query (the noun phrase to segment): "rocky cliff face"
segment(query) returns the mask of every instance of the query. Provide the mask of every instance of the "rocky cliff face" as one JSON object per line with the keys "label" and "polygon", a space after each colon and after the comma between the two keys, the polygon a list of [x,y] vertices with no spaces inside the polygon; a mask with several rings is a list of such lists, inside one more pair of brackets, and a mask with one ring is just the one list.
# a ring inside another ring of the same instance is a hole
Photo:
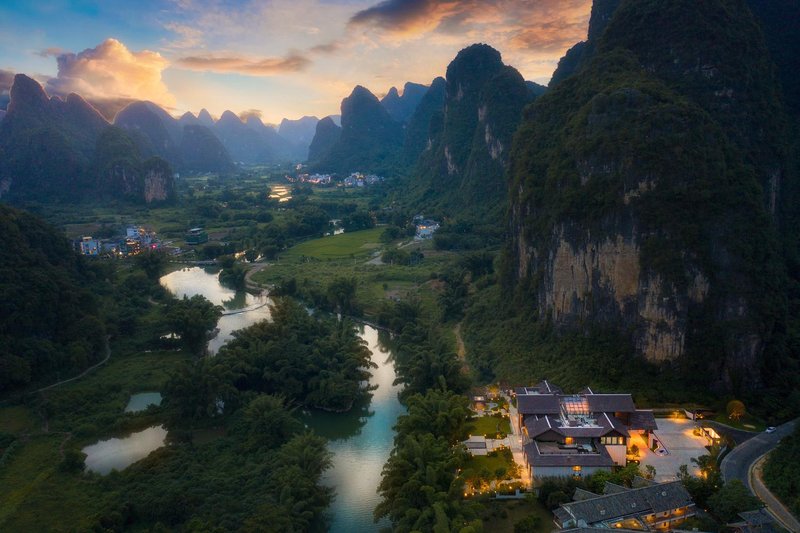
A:
{"label": "rocky cliff face", "polygon": [[[770,214],[780,188],[769,188],[770,169],[781,168],[776,153],[752,147],[765,140],[764,126],[778,124],[768,70],[763,70],[764,49],[747,8],[737,0],[659,2],[643,0],[623,3],[612,17],[589,62],[533,104],[515,139],[511,165],[511,260],[517,290],[532,295],[538,315],[549,318],[560,328],[610,327],[628,338],[641,356],[654,363],[681,364],[711,375],[710,384],[718,389],[751,389],[761,385],[761,372],[770,355],[769,346],[783,314],[783,267]],[[723,109],[756,127],[749,135],[723,113]],[[753,72],[763,73],[765,79],[744,81]]]}
{"label": "rocky cliff face", "polygon": [[158,156],[143,159],[137,147],[125,130],[115,127],[108,127],[99,137],[93,164],[93,172],[97,178],[94,192],[102,195],[147,203],[170,201],[174,196],[174,185],[173,172],[168,162]]}

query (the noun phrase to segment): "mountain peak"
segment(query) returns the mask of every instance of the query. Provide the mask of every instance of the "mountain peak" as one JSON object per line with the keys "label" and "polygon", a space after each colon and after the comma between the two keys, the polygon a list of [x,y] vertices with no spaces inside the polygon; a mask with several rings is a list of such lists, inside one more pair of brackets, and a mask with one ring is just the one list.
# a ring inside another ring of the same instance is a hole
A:
{"label": "mountain peak", "polygon": [[49,100],[41,84],[35,80],[23,74],[16,74],[10,90],[10,101],[7,110],[10,114],[16,107],[29,107],[27,106],[41,107],[45,106]]}
{"label": "mountain peak", "polygon": [[218,122],[224,123],[237,122],[243,124],[241,120],[236,114],[229,110],[227,110],[222,113]]}
{"label": "mountain peak", "polygon": [[198,113],[197,117],[199,122],[207,127],[213,126],[214,122],[213,118],[207,110],[204,108]]}

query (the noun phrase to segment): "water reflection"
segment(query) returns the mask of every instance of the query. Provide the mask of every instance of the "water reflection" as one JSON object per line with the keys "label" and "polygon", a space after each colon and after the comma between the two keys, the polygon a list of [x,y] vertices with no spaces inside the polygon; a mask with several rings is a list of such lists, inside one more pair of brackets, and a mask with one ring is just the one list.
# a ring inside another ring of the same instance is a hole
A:
{"label": "water reflection", "polygon": [[158,392],[145,392],[132,395],[125,409],[125,412],[137,412],[146,410],[151,405],[160,406],[162,399],[162,395]]}
{"label": "water reflection", "polygon": [[115,469],[122,470],[131,464],[144,458],[151,452],[163,446],[168,431],[160,424],[141,431],[133,433],[126,437],[103,440],[86,447],[81,451],[87,455],[85,463],[88,470],[104,475]]}
{"label": "water reflection", "polygon": [[[269,299],[265,294],[256,295],[243,291],[238,291],[225,287],[219,282],[217,269],[194,267],[173,272],[160,278],[160,283],[178,298],[185,296],[190,297],[200,294],[216,305],[222,305],[225,309],[225,315],[220,318],[217,325],[218,333],[208,342],[208,352],[213,355],[217,353],[220,347],[230,340],[234,331],[245,328],[257,322],[270,318]],[[247,310],[243,312],[235,312],[240,310]]]}
{"label": "water reflection", "polygon": [[324,483],[335,487],[337,496],[331,507],[331,532],[375,531],[390,525],[387,520],[373,524],[373,511],[379,500],[377,492],[383,466],[390,454],[394,436],[393,427],[397,418],[405,410],[396,397],[401,387],[394,384],[395,374],[392,354],[387,345],[380,341],[387,339],[374,328],[365,325],[360,335],[367,342],[378,369],[372,369],[371,385],[376,387],[368,404],[348,413],[335,413],[313,412],[307,418],[307,424],[321,435],[329,439],[328,449],[333,453],[333,467],[326,474]]}

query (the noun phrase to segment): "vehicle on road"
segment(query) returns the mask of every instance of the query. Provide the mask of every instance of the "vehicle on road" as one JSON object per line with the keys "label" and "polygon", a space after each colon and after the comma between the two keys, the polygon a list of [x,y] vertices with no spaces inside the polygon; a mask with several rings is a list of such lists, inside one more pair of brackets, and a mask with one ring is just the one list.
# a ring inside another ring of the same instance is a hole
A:
{"label": "vehicle on road", "polygon": [[769,427],[767,427],[765,431],[767,433],[772,433],[776,431],[776,428],[771,426]]}

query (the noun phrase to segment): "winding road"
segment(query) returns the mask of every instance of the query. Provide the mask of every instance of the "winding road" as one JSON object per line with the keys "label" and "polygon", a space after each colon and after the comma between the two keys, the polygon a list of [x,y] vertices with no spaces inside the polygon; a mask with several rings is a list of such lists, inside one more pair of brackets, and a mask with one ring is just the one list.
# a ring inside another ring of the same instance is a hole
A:
{"label": "winding road", "polygon": [[723,478],[726,482],[735,479],[740,480],[748,489],[765,503],[772,514],[791,531],[800,532],[800,524],[765,486],[759,479],[754,479],[754,467],[760,459],[775,448],[782,438],[790,436],[793,432],[798,420],[796,419],[777,427],[776,431],[772,433],[759,433],[736,446],[722,461],[720,467]]}

